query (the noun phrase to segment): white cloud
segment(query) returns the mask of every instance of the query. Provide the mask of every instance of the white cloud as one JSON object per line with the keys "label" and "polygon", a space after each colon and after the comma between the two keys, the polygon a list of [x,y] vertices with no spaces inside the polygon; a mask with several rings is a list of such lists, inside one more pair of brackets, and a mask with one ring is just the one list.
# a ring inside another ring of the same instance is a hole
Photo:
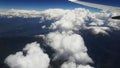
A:
{"label": "white cloud", "polygon": [[74,2],[79,0],[67,0],[73,2]]}
{"label": "white cloud", "polygon": [[30,10],[21,10],[12,9],[8,10],[0,10],[0,16],[4,16],[5,15],[11,18],[17,16],[18,17],[22,17],[26,18],[31,17],[39,17],[41,12],[40,11]]}
{"label": "white cloud", "polygon": [[63,30],[78,30],[82,27],[80,27],[85,21],[85,19],[89,13],[89,11],[85,9],[78,8],[78,9],[73,10],[69,11],[65,14],[63,15],[61,19],[52,24],[51,27],[53,29],[59,29],[59,28]]}
{"label": "white cloud", "polygon": [[44,25],[43,24],[42,29],[45,29],[47,27]]}
{"label": "white cloud", "polygon": [[90,65],[78,65],[73,62],[66,62],[60,67],[63,68],[93,68],[95,67],[91,67]]}
{"label": "white cloud", "polygon": [[64,32],[64,31],[60,33],[61,32],[55,31],[57,32],[52,32],[48,34],[46,38],[47,44],[53,48],[56,52],[55,56],[53,60],[54,61],[59,59],[62,60],[69,60],[67,61],[72,62],[80,64],[85,64],[85,65],[89,63],[93,63],[92,59],[88,56],[87,51],[87,49],[85,45],[82,37],[78,34],[73,33],[72,31],[68,32]]}
{"label": "white cloud", "polygon": [[99,34],[110,35],[106,32],[111,30],[109,29],[111,28],[105,27],[97,27],[93,26],[95,27],[90,27],[86,29],[89,30],[94,34]]}
{"label": "white cloud", "polygon": [[[8,10],[0,10],[0,16],[7,16],[8,18],[17,17],[29,18],[32,17],[41,17],[43,21],[47,20],[49,20],[58,19],[68,11],[69,11],[71,10],[57,9],[48,9],[44,11],[28,10],[19,10],[15,9],[12,9]],[[46,20],[44,20],[44,19],[45,19]]]}
{"label": "white cloud", "polygon": [[47,9],[49,10],[42,11],[41,14],[44,14],[46,19],[50,20],[53,19],[60,19],[64,14],[65,16],[66,11],[67,12],[71,10],[58,9]]}
{"label": "white cloud", "polygon": [[74,62],[70,62],[70,63],[65,62],[61,67],[62,68],[76,68],[77,67],[75,63]]}
{"label": "white cloud", "polygon": [[120,24],[120,21],[118,20],[114,20],[110,19],[112,15],[113,14],[107,13],[102,13],[104,12],[98,13],[92,13],[88,10],[80,8],[76,9],[66,12],[66,14],[61,17],[62,18],[58,20],[53,23],[52,24],[50,28],[53,29],[57,29],[66,31],[73,30],[78,30],[76,31],[84,29],[89,29],[87,30],[91,29],[94,34],[100,34],[98,33],[106,34],[107,36],[107,31],[109,31],[112,29],[109,27],[113,27],[113,29],[120,29],[119,22]]}
{"label": "white cloud", "polygon": [[95,68],[90,66],[90,65],[78,65],[78,67],[76,68]]}
{"label": "white cloud", "polygon": [[50,28],[53,29],[69,30],[77,30],[84,29],[95,26],[96,27],[100,28],[103,27],[113,27],[115,29],[120,29],[120,26],[119,25],[120,21],[119,20],[115,20],[109,19],[113,16],[118,15],[117,13],[113,13],[99,12],[93,13],[86,9],[81,8],[77,8],[72,10],[56,9],[50,9],[43,11],[27,10],[17,10],[13,9],[9,10],[0,10],[0,15],[1,17],[4,16],[2,17],[6,16],[10,18],[17,16],[18,17],[22,17],[26,18],[33,17],[40,17],[40,23],[41,23],[47,20],[54,20],[54,22],[51,22],[52,24]]}
{"label": "white cloud", "polygon": [[[82,37],[81,36],[77,34],[69,33],[69,34],[64,32],[60,33],[61,32],[52,32],[48,34],[47,37],[48,44],[50,44],[54,49],[58,50],[59,48],[63,48],[63,50],[66,49],[70,51],[72,53],[73,51],[73,53],[77,52],[81,50],[82,51],[86,51],[87,50],[85,46],[84,47],[84,42]],[[74,44],[73,42],[74,40]],[[71,48],[72,46],[73,48]],[[67,42],[69,43],[66,43]],[[74,46],[75,47],[73,47],[73,46]]]}
{"label": "white cloud", "polygon": [[[8,56],[5,60],[5,63],[11,68],[48,68],[50,60],[47,54],[44,53],[40,47],[40,45],[38,43],[34,42],[30,44],[27,44],[23,50],[24,51],[17,52],[16,54],[12,54]],[[23,54],[25,51],[26,55]]]}
{"label": "white cloud", "polygon": [[[94,34],[101,34],[108,35],[108,31],[110,31],[113,29],[120,29],[120,21],[118,20],[114,20],[110,19],[113,14],[110,13],[100,12],[93,13],[86,9],[81,8],[77,8],[77,9],[70,10],[58,9],[50,9],[43,11],[31,11],[23,10],[10,10],[5,12],[1,11],[0,10],[0,15],[3,16],[5,15],[15,17],[13,16],[24,17],[41,17],[41,22],[48,20],[52,21],[51,23],[50,29],[54,31],[49,33],[45,36],[46,35],[36,35],[36,37],[43,37],[49,46],[53,48],[55,51],[54,57],[52,62],[56,61],[59,59],[65,61],[63,60],[68,60],[62,63],[61,68],[94,68],[90,66],[89,63],[93,63],[92,59],[91,59],[87,53],[87,49],[84,43],[84,40],[81,35],[76,33],[77,32],[81,30],[89,30]],[[43,52],[39,46],[33,46],[39,44],[33,43],[28,45],[23,49],[23,52],[18,52],[14,55],[11,55],[6,58],[5,63],[6,63],[12,68],[34,68],[35,65],[35,68],[46,68],[49,66],[49,62],[50,60],[47,55],[48,54],[43,53]],[[25,57],[23,54],[24,51],[27,51],[27,53]],[[42,28],[48,28],[45,24]],[[17,64],[14,64],[15,63]],[[26,67],[27,66],[29,67]]]}

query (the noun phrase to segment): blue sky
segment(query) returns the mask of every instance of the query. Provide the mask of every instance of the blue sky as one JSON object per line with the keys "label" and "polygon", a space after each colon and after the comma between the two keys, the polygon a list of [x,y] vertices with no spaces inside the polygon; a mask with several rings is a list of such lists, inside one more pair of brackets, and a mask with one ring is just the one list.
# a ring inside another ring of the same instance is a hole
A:
{"label": "blue sky", "polygon": [[[12,9],[10,8],[19,9],[25,9],[29,10],[27,9],[32,10],[44,10],[50,8],[59,8],[68,9],[72,9],[82,7],[83,8],[87,8],[91,10],[95,10],[92,8],[86,7],[78,4],[72,3],[67,0],[0,0],[0,9]],[[120,0],[82,0],[84,1],[91,2],[95,3],[104,4],[115,6],[116,6],[120,7]]]}

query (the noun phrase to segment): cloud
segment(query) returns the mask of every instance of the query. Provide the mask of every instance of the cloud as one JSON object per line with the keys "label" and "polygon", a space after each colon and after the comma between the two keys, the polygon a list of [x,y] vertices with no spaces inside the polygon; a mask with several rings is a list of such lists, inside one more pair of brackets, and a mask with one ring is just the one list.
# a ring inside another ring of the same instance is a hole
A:
{"label": "cloud", "polygon": [[58,9],[48,9],[46,10],[41,12],[41,15],[44,15],[47,20],[59,20],[64,14],[65,16],[65,12],[66,13],[71,10]]}
{"label": "cloud", "polygon": [[[29,18],[33,17],[36,18],[40,18],[39,24],[40,23],[42,23],[46,21],[52,21],[49,23],[53,23],[52,24],[50,28],[51,29],[58,29],[60,28],[62,30],[76,30],[89,29],[87,28],[92,27],[96,28],[95,27],[101,28],[106,27],[110,28],[111,31],[111,27],[114,29],[120,29],[119,23],[120,21],[118,20],[112,20],[111,17],[115,15],[119,15],[116,13],[111,13],[103,12],[99,12],[93,13],[86,9],[82,8],[77,8],[72,10],[56,9],[50,9],[43,11],[27,10],[18,10],[14,9],[8,10],[0,10],[0,17],[3,18],[1,17],[6,17],[10,18],[17,17]],[[100,29],[98,30],[103,32],[101,33],[105,33],[107,31],[105,30],[104,30],[105,32],[101,31],[104,29],[100,30]],[[16,26],[11,26],[14,27]],[[97,32],[100,33],[102,32]],[[90,28],[92,29],[94,28],[92,28]]]}
{"label": "cloud", "polygon": [[[69,11],[58,20],[53,23],[52,24],[50,28],[55,30],[56,29],[62,30],[66,31],[73,30],[77,31],[85,29],[83,30],[91,30],[91,32],[93,32],[95,34],[100,34],[100,33],[108,35],[107,31],[110,31],[113,29],[119,29],[120,28],[119,23],[120,21],[118,20],[114,20],[110,19],[113,14],[109,13],[102,13],[104,12],[98,13],[93,13],[88,10],[80,8],[79,8]],[[112,28],[111,30],[111,26]]]}
{"label": "cloud", "polygon": [[70,32],[66,33],[66,32],[59,33],[61,32],[52,32],[48,34],[46,40],[48,45],[50,45],[56,52],[56,56],[55,54],[54,60],[60,59],[65,60],[69,60],[74,61],[78,63],[82,63],[85,64],[90,62],[91,64],[92,61],[87,54],[87,48],[85,46],[83,39],[80,35]]}
{"label": "cloud", "polygon": [[[94,63],[87,53],[87,48],[85,45],[85,43],[83,38],[81,35],[81,30],[90,30],[94,35],[101,34],[108,35],[109,33],[109,31],[116,30],[120,30],[120,21],[111,19],[112,15],[115,15],[111,13],[101,12],[99,12],[93,13],[86,9],[82,8],[77,8],[72,10],[56,9],[50,9],[43,11],[37,11],[19,10],[10,10],[3,12],[4,11],[0,11],[0,16],[2,17],[7,16],[7,17],[11,16],[11,18],[16,16],[17,17],[27,17],[25,18],[34,17],[40,17],[40,23],[44,23],[45,21],[49,21],[50,26],[51,27],[47,26],[48,22],[42,26],[43,29],[48,28],[52,31],[47,34],[43,35],[37,35],[34,37],[43,37],[43,39],[45,39],[46,44],[54,50],[56,52],[53,54],[53,58],[49,58],[47,54],[45,54],[39,46],[39,44],[35,43],[27,44],[27,45],[23,50],[23,51],[18,52],[14,55],[12,55],[8,56],[5,60],[5,63],[8,64],[9,67],[14,68],[48,68],[50,60],[51,59],[52,61],[50,62],[59,61],[59,60],[63,61],[61,65],[60,64],[61,68],[94,68],[88,64],[90,63]],[[25,55],[23,54],[26,53]]]}
{"label": "cloud", "polygon": [[12,54],[7,57],[4,62],[11,68],[48,68],[50,60],[47,54],[44,53],[42,49],[41,49],[39,44],[35,42],[28,44],[24,47],[26,48],[23,48],[23,51],[17,52],[15,53],[17,54]]}
{"label": "cloud", "polygon": [[106,33],[111,30],[107,27],[90,27],[86,29],[90,30],[93,34],[97,34],[95,35],[100,34],[109,35],[109,33]]}
{"label": "cloud", "polygon": [[94,63],[87,53],[87,49],[84,43],[84,41],[81,35],[76,33],[76,31],[83,30],[90,30],[92,33],[97,35],[98,34],[103,34],[108,35],[108,32],[106,31],[111,31],[111,29],[109,25],[108,24],[111,20],[110,18],[111,14],[105,13],[93,13],[88,10],[79,8],[77,9],[73,9],[75,10],[68,11],[58,20],[51,24],[50,29],[54,30],[56,31],[50,32],[51,33],[47,34],[46,39],[47,45],[48,45],[54,49],[55,51],[55,52],[54,56],[53,61],[62,60],[63,60],[63,65],[62,63],[61,68],[70,68],[68,67],[75,68],[95,68],[91,66],[90,67],[89,63]]}
{"label": "cloud", "polygon": [[40,15],[40,11],[30,10],[19,10],[15,9],[11,9],[9,10],[0,10],[0,16],[7,16],[9,18],[16,17],[20,17],[27,18],[30,17],[28,18],[33,17],[39,17]]}
{"label": "cloud", "polygon": [[78,65],[73,62],[66,62],[60,67],[63,68],[93,68],[95,67],[91,67],[90,65]]}
{"label": "cloud", "polygon": [[84,19],[88,16],[86,15],[89,14],[89,11],[85,9],[77,8],[79,9],[71,10],[73,11],[68,11],[67,13],[63,15],[61,19],[52,24],[51,27],[53,29],[60,29],[58,28],[65,30],[78,30],[80,27],[85,21]]}
{"label": "cloud", "polygon": [[67,0],[73,2],[74,2],[79,0]]}
{"label": "cloud", "polygon": [[[84,43],[84,41],[82,37],[78,34],[77,34],[72,31],[64,32],[65,31],[59,32],[59,30],[55,31],[57,32],[51,32],[46,36],[46,40],[47,44],[55,50],[55,52],[54,56],[53,61],[62,60],[62,61],[66,61],[66,62],[62,64],[61,68],[67,68],[71,67],[72,68],[77,68],[72,66],[74,66],[78,64],[79,65],[88,65],[89,63],[93,63],[92,59],[88,56],[87,51],[87,49]],[[71,63],[72,61],[75,65],[70,66],[72,65],[70,64],[66,64],[67,62]]]}
{"label": "cloud", "polygon": [[[58,9],[48,9],[44,11],[28,10],[19,10],[15,9],[11,9],[9,10],[0,10],[0,16],[3,17],[5,16],[9,18],[18,17],[29,18],[34,17],[34,18],[38,17],[42,18],[43,21],[47,20],[50,20],[57,19],[63,15],[68,11],[70,10]],[[44,20],[44,19],[45,19],[46,20]]]}

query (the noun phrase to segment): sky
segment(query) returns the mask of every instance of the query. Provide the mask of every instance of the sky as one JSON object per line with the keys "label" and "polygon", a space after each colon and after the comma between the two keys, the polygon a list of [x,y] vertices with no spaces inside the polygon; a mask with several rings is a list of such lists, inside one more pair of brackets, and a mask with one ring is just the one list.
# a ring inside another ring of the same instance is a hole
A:
{"label": "sky", "polygon": [[[0,0],[0,9],[19,9],[34,10],[43,10],[51,8],[59,8],[68,9],[81,8],[82,7],[83,8],[87,8],[91,10],[92,9],[93,10],[95,9],[91,8],[77,4],[70,2],[67,0]],[[120,1],[118,0],[85,0],[83,1],[95,3],[104,4],[115,6],[116,6],[120,7]]]}

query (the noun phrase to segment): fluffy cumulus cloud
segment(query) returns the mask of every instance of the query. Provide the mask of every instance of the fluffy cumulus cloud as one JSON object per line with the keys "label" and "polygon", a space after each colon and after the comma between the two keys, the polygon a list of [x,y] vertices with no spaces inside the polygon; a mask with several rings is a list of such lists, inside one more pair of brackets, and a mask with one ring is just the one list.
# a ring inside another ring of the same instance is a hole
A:
{"label": "fluffy cumulus cloud", "polygon": [[[82,19],[85,19],[85,17],[87,16],[88,12],[87,10],[85,11],[85,9],[75,9],[75,11],[73,10],[72,11],[68,11],[65,15],[63,15],[63,17],[61,17],[61,19],[53,23],[52,24],[50,27],[52,29],[56,31],[51,32],[49,34],[47,34],[47,36],[46,36],[46,41],[49,46],[52,47],[55,50],[55,54],[54,55],[53,61],[57,61],[57,60],[63,60],[63,64],[61,65],[61,68],[69,68],[70,66],[71,68],[80,68],[80,67],[85,67],[86,68],[88,66],[92,68],[91,66],[89,66],[89,63],[93,63],[92,59],[88,56],[88,54],[87,54],[87,49],[84,43],[84,41],[81,35],[74,32],[74,29],[76,31],[77,30],[77,31],[81,29],[81,27],[80,27],[86,21]],[[78,13],[78,14],[75,14],[75,13]],[[79,11],[81,12],[80,14]],[[77,10],[79,10],[78,12]],[[77,15],[78,17],[76,17]],[[79,16],[78,15],[79,14]],[[85,12],[84,12],[85,11]],[[81,16],[80,16],[81,15]]]}
{"label": "fluffy cumulus cloud", "polygon": [[49,33],[47,36],[47,40],[46,40],[48,44],[49,45],[54,49],[56,50],[56,54],[54,60],[60,59],[65,60],[73,61],[73,62],[85,64],[91,62],[92,62],[92,61],[87,54],[87,48],[85,47],[83,39],[80,35],[72,33],[73,32],[64,33],[66,32],[59,33],[61,32],[51,32],[53,33]]}
{"label": "fluffy cumulus cloud", "polygon": [[26,45],[24,49],[23,47],[23,51],[17,52],[16,54],[12,54],[8,56],[5,60],[5,63],[11,68],[48,68],[50,60],[47,54],[45,54],[39,46],[40,46],[38,43],[34,42],[30,44],[28,44]]}
{"label": "fluffy cumulus cloud", "polygon": [[[119,30],[120,28],[120,21],[111,19],[112,16],[117,14],[115,14],[104,12],[98,12],[94,13],[89,11],[89,10],[81,8],[77,8],[72,10],[56,9],[50,9],[43,11],[34,11],[20,10],[16,10],[0,11],[0,16],[7,16],[11,18],[15,16],[22,17],[28,17],[26,18],[33,17],[39,17],[41,18],[41,22],[39,23],[42,23],[47,20],[48,20],[52,21],[50,26],[45,26],[47,25],[42,26],[43,29],[48,28],[52,31],[45,35],[38,35],[35,37],[44,37],[45,41],[47,45],[45,46],[48,46],[52,48],[55,52],[53,55],[53,58],[50,59],[52,60],[51,62],[62,60],[63,61],[61,65],[59,66],[62,68],[94,68],[90,65],[88,64],[93,63],[94,63],[87,53],[87,49],[85,45],[83,37],[81,35],[82,32],[80,32],[78,31],[84,30],[88,30],[97,35],[98,34],[102,34],[106,35],[110,34],[107,32],[114,30]],[[11,55],[9,56],[5,59],[5,63],[12,68],[48,68],[50,60],[48,56],[42,50],[37,43],[30,43],[32,44],[28,44],[21,52],[17,52],[15,55]],[[24,51],[27,54],[25,55],[24,56]]]}
{"label": "fluffy cumulus cloud", "polygon": [[64,14],[62,18],[59,18],[61,19],[57,21],[51,25],[52,30],[53,29],[57,29],[58,28],[59,29],[60,28],[64,30],[77,30],[81,28],[80,26],[84,23],[85,23],[85,20],[84,20],[87,16],[89,13],[89,11],[84,9],[76,9],[74,10],[69,11],[65,14]]}

